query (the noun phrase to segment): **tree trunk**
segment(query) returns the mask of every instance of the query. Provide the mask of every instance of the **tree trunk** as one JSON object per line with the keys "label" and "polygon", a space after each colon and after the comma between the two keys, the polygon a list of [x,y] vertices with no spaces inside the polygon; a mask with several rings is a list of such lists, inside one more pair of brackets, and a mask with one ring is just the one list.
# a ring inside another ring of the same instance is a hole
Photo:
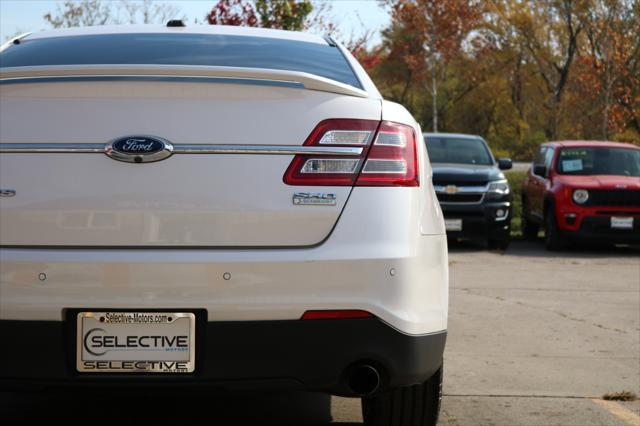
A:
{"label": "tree trunk", "polygon": [[609,139],[608,132],[608,127],[609,115],[611,99],[612,81],[609,63],[607,62],[605,65],[605,93],[603,117],[602,128],[602,134],[605,141]]}
{"label": "tree trunk", "polygon": [[608,140],[608,130],[609,110],[609,106],[610,102],[609,97],[609,89],[607,88],[605,95],[605,102],[602,127],[603,140]]}
{"label": "tree trunk", "polygon": [[432,78],[432,97],[433,119],[433,132],[436,133],[438,132],[438,121],[437,98],[437,77],[436,73],[435,58],[432,62],[431,70]]}

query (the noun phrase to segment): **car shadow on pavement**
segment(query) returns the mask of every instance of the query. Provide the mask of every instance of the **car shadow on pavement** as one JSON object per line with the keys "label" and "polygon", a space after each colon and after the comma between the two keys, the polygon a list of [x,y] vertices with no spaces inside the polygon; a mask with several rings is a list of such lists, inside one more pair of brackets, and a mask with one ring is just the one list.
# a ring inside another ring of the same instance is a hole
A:
{"label": "car shadow on pavement", "polygon": [[[304,392],[264,394],[216,394],[191,390],[167,390],[163,392],[131,389],[96,390],[84,389],[71,391],[61,391],[0,393],[0,416],[4,424],[42,424],[60,420],[66,423],[105,424],[166,424],[186,425],[201,424],[234,425],[301,425],[317,426],[331,424],[330,396]],[[339,423],[343,426],[356,426],[350,423]]]}
{"label": "car shadow on pavement", "polygon": [[583,244],[568,247],[562,250],[556,251],[550,251],[546,250],[543,239],[540,238],[536,240],[512,239],[510,246],[506,251],[488,250],[485,243],[464,240],[460,241],[448,240],[449,253],[470,253],[488,251],[501,255],[512,256],[540,257],[551,258],[563,257],[578,258],[595,258],[615,256],[618,257],[627,257],[631,258],[640,256],[640,247],[636,246],[608,246]]}
{"label": "car shadow on pavement", "polygon": [[539,257],[551,257],[590,258],[611,257],[609,256],[622,257],[636,257],[640,256],[640,247],[606,245],[584,244],[574,244],[558,251],[550,251],[545,248],[543,239],[534,240],[532,241],[522,239],[520,240],[514,240],[509,248],[504,255],[516,256]]}

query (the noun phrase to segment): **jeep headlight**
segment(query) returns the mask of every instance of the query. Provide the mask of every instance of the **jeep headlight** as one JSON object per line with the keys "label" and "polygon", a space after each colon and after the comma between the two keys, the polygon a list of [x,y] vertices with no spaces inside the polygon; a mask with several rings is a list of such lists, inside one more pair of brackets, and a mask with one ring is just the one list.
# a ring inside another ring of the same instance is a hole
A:
{"label": "jeep headlight", "polygon": [[510,189],[507,180],[496,180],[498,181],[493,181],[489,183],[488,190],[488,192],[493,194],[500,195],[505,195],[509,194]]}
{"label": "jeep headlight", "polygon": [[584,204],[588,201],[589,197],[589,194],[587,190],[583,189],[578,189],[573,191],[573,201],[578,204]]}

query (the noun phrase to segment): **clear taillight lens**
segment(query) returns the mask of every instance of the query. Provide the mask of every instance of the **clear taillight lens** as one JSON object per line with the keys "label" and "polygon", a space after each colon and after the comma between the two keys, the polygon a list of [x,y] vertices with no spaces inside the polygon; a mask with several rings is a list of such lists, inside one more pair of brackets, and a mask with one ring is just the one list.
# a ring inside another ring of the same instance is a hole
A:
{"label": "clear taillight lens", "polygon": [[316,186],[418,186],[416,138],[412,127],[392,122],[381,122],[370,120],[332,119],[323,121],[314,129],[305,142],[304,146],[339,146],[363,148],[360,155],[339,157],[312,155],[296,155],[283,177],[284,182],[289,185]]}

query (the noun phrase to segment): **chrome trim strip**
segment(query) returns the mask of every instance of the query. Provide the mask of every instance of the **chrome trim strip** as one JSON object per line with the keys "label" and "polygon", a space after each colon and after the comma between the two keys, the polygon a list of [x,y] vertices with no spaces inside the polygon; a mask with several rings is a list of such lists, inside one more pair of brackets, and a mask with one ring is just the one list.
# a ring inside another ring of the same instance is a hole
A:
{"label": "chrome trim strip", "polygon": [[479,194],[479,193],[475,195],[481,195],[481,197],[479,201],[471,202],[463,202],[449,201],[445,202],[441,201],[438,200],[440,205],[453,205],[457,206],[462,205],[476,205],[481,204],[484,202],[485,194]]}
{"label": "chrome trim strip", "polygon": [[105,144],[90,144],[82,143],[78,144],[58,143],[4,143],[0,145],[0,153],[105,153]]}
{"label": "chrome trim strip", "polygon": [[363,148],[357,147],[296,146],[266,145],[231,145],[195,144],[191,145],[187,144],[174,144],[174,154],[250,154],[273,155],[295,155],[299,154],[318,155],[359,156],[363,152]]}
{"label": "chrome trim strip", "polygon": [[[300,146],[266,145],[236,145],[202,144],[173,144],[173,154],[243,154],[266,155],[316,155],[339,156],[358,156],[362,154],[364,148],[358,147]],[[0,153],[106,153],[106,144],[96,144],[80,143],[76,144],[62,143],[1,143],[0,148]]]}
{"label": "chrome trim strip", "polygon": [[479,200],[470,202],[466,201],[438,201],[442,205],[475,205],[482,204],[484,201],[486,193],[488,192],[489,184],[483,186],[460,186],[456,187],[458,192],[452,193],[446,193],[446,186],[442,185],[434,185],[434,189],[437,194],[441,194],[454,196],[459,194],[464,195],[479,195],[481,196]]}
{"label": "chrome trim strip", "polygon": [[257,85],[305,89],[305,84],[293,81],[229,77],[193,76],[163,75],[71,75],[69,76],[42,76],[16,77],[0,78],[0,85],[17,84],[44,83],[83,82],[110,82],[133,81],[156,82],[205,83],[232,84]]}
{"label": "chrome trim strip", "polygon": [[[457,192],[449,195],[454,195],[462,193],[465,194],[482,194],[488,192],[489,184],[483,186],[457,186]],[[446,186],[442,185],[434,185],[434,189],[436,193],[441,193],[448,194],[446,191]]]}

